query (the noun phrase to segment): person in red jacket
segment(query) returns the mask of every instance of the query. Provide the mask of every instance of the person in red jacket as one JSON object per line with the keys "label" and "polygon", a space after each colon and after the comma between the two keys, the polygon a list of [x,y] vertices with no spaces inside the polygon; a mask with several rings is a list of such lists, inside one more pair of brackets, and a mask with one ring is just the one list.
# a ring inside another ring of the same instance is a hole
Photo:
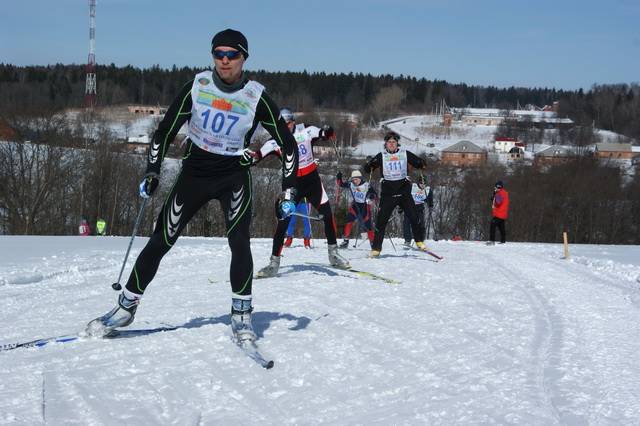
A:
{"label": "person in red jacket", "polygon": [[494,192],[492,196],[492,220],[490,226],[490,241],[487,243],[491,245],[495,244],[495,237],[496,227],[500,232],[500,243],[504,244],[506,241],[505,222],[508,216],[509,202],[509,194],[504,188],[503,182],[500,180],[495,183]]}
{"label": "person in red jacket", "polygon": [[82,236],[89,236],[91,233],[91,229],[86,219],[82,218],[79,225],[78,230],[79,235]]}

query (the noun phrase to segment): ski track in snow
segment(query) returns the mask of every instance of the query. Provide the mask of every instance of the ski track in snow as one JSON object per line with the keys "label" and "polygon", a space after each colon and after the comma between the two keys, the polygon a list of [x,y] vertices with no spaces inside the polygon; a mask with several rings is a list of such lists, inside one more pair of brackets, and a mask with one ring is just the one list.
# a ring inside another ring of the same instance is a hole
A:
{"label": "ski track in snow", "polygon": [[[279,277],[254,281],[254,323],[263,352],[276,361],[274,369],[266,371],[247,358],[230,340],[229,321],[228,248],[224,239],[182,238],[163,260],[157,277],[147,291],[131,329],[151,330],[145,334],[108,340],[87,340],[0,353],[0,424],[160,424],[201,425],[237,423],[250,424],[636,424],[640,414],[640,309],[637,279],[640,264],[598,257],[604,252],[619,255],[615,248],[586,247],[574,260],[560,260],[560,245],[516,243],[491,247],[472,242],[430,242],[429,247],[446,258],[442,263],[424,261],[422,252],[395,250],[386,242],[382,259],[366,260],[366,250],[342,250],[355,268],[401,281],[394,285],[304,263],[327,263],[326,245],[319,239],[313,251],[294,246],[285,250]],[[108,285],[117,279],[127,239],[60,239],[40,237],[41,247],[31,256],[21,256],[19,245],[0,268],[0,344],[71,333],[111,308],[117,296]],[[256,270],[267,264],[271,240],[257,239],[251,241]],[[136,239],[122,282],[146,240]],[[0,238],[2,252],[8,252],[17,237]],[[178,327],[172,331],[157,330],[169,326]]]}

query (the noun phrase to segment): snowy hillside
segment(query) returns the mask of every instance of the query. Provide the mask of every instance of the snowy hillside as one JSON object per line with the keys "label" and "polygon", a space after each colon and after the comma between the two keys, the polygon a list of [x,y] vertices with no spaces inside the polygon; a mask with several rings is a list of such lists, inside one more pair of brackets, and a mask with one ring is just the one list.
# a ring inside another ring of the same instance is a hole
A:
{"label": "snowy hillside", "polygon": [[[366,259],[366,248],[345,250],[354,267],[399,281],[393,284],[319,266],[327,263],[326,245],[318,240],[316,249],[305,250],[298,239],[284,254],[280,277],[254,281],[254,322],[262,349],[276,360],[273,370],[261,369],[231,343],[229,330],[230,290],[228,281],[229,250],[224,239],[182,238],[165,258],[130,328],[149,331],[113,340],[87,340],[0,352],[0,424],[129,424],[133,425],[308,424],[639,424],[640,402],[640,246],[572,246],[572,260],[561,260],[561,245],[514,243],[489,247],[477,242],[430,242],[429,247],[446,258],[438,264],[418,251],[395,251],[387,241],[381,259]],[[128,239],[112,237],[0,237],[0,344],[71,333],[82,329],[87,321],[111,309],[117,296],[108,285],[116,279]],[[251,241],[256,269],[268,263],[271,240],[256,239]],[[137,238],[132,251],[132,261],[147,239]],[[172,331],[158,331],[167,326],[178,327]]]}
{"label": "snowy hillside", "polygon": [[[459,122],[453,122],[448,135],[442,134],[442,128],[433,126],[439,125],[441,120],[439,116],[429,115],[412,115],[410,116],[403,116],[380,122],[380,126],[397,132],[401,137],[401,142],[406,149],[418,154],[433,155],[438,158],[440,151],[462,140],[467,140],[491,152],[494,148],[494,137],[498,126],[492,125],[471,125]],[[382,137],[375,139],[364,139],[353,150],[353,156],[364,157],[377,154],[382,148]],[[615,143],[628,142],[623,136],[614,132],[602,130],[596,130],[596,134],[601,142]],[[557,130],[546,130],[544,143],[528,146],[527,150],[538,152],[547,148],[552,144],[552,140],[557,134]]]}

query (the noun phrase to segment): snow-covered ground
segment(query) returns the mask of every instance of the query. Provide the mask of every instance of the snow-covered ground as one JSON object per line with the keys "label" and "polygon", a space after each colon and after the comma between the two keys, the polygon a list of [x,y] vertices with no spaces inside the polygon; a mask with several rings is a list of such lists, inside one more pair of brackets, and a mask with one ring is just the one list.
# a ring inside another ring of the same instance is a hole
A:
{"label": "snow-covered ground", "polygon": [[[562,246],[551,244],[512,243],[490,247],[478,242],[430,242],[429,247],[446,258],[438,264],[419,251],[395,252],[387,241],[381,259],[369,260],[365,248],[343,251],[354,267],[396,279],[399,284],[389,284],[308,263],[327,264],[326,244],[318,240],[316,249],[305,250],[298,239],[284,254],[280,277],[254,281],[254,322],[262,348],[275,359],[275,368],[265,371],[241,353],[231,342],[229,329],[230,291],[228,281],[229,250],[224,239],[182,238],[164,259],[156,278],[145,295],[132,329],[148,329],[148,334],[112,340],[91,340],[0,352],[0,424],[51,424],[211,425],[232,424],[515,424],[538,425],[567,424],[639,424],[640,406],[640,246],[571,246],[571,260],[561,260]],[[0,344],[71,333],[114,306],[116,295],[109,286],[117,277],[128,239],[120,237],[9,237],[0,237]],[[256,269],[265,265],[270,253],[270,240],[254,239],[252,245]],[[147,239],[137,238],[131,253],[130,264]],[[173,331],[152,331],[168,325],[179,327]]]}

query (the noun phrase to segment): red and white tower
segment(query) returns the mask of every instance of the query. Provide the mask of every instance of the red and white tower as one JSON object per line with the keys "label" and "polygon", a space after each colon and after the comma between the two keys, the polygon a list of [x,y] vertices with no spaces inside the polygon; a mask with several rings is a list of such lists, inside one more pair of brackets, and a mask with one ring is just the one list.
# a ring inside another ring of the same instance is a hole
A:
{"label": "red and white tower", "polygon": [[89,0],[90,23],[89,34],[89,51],[88,62],[86,66],[86,75],[85,98],[85,107],[91,108],[96,105],[97,86],[96,81],[96,74],[95,70],[96,66],[95,59],[95,27],[96,5],[96,0]]}

